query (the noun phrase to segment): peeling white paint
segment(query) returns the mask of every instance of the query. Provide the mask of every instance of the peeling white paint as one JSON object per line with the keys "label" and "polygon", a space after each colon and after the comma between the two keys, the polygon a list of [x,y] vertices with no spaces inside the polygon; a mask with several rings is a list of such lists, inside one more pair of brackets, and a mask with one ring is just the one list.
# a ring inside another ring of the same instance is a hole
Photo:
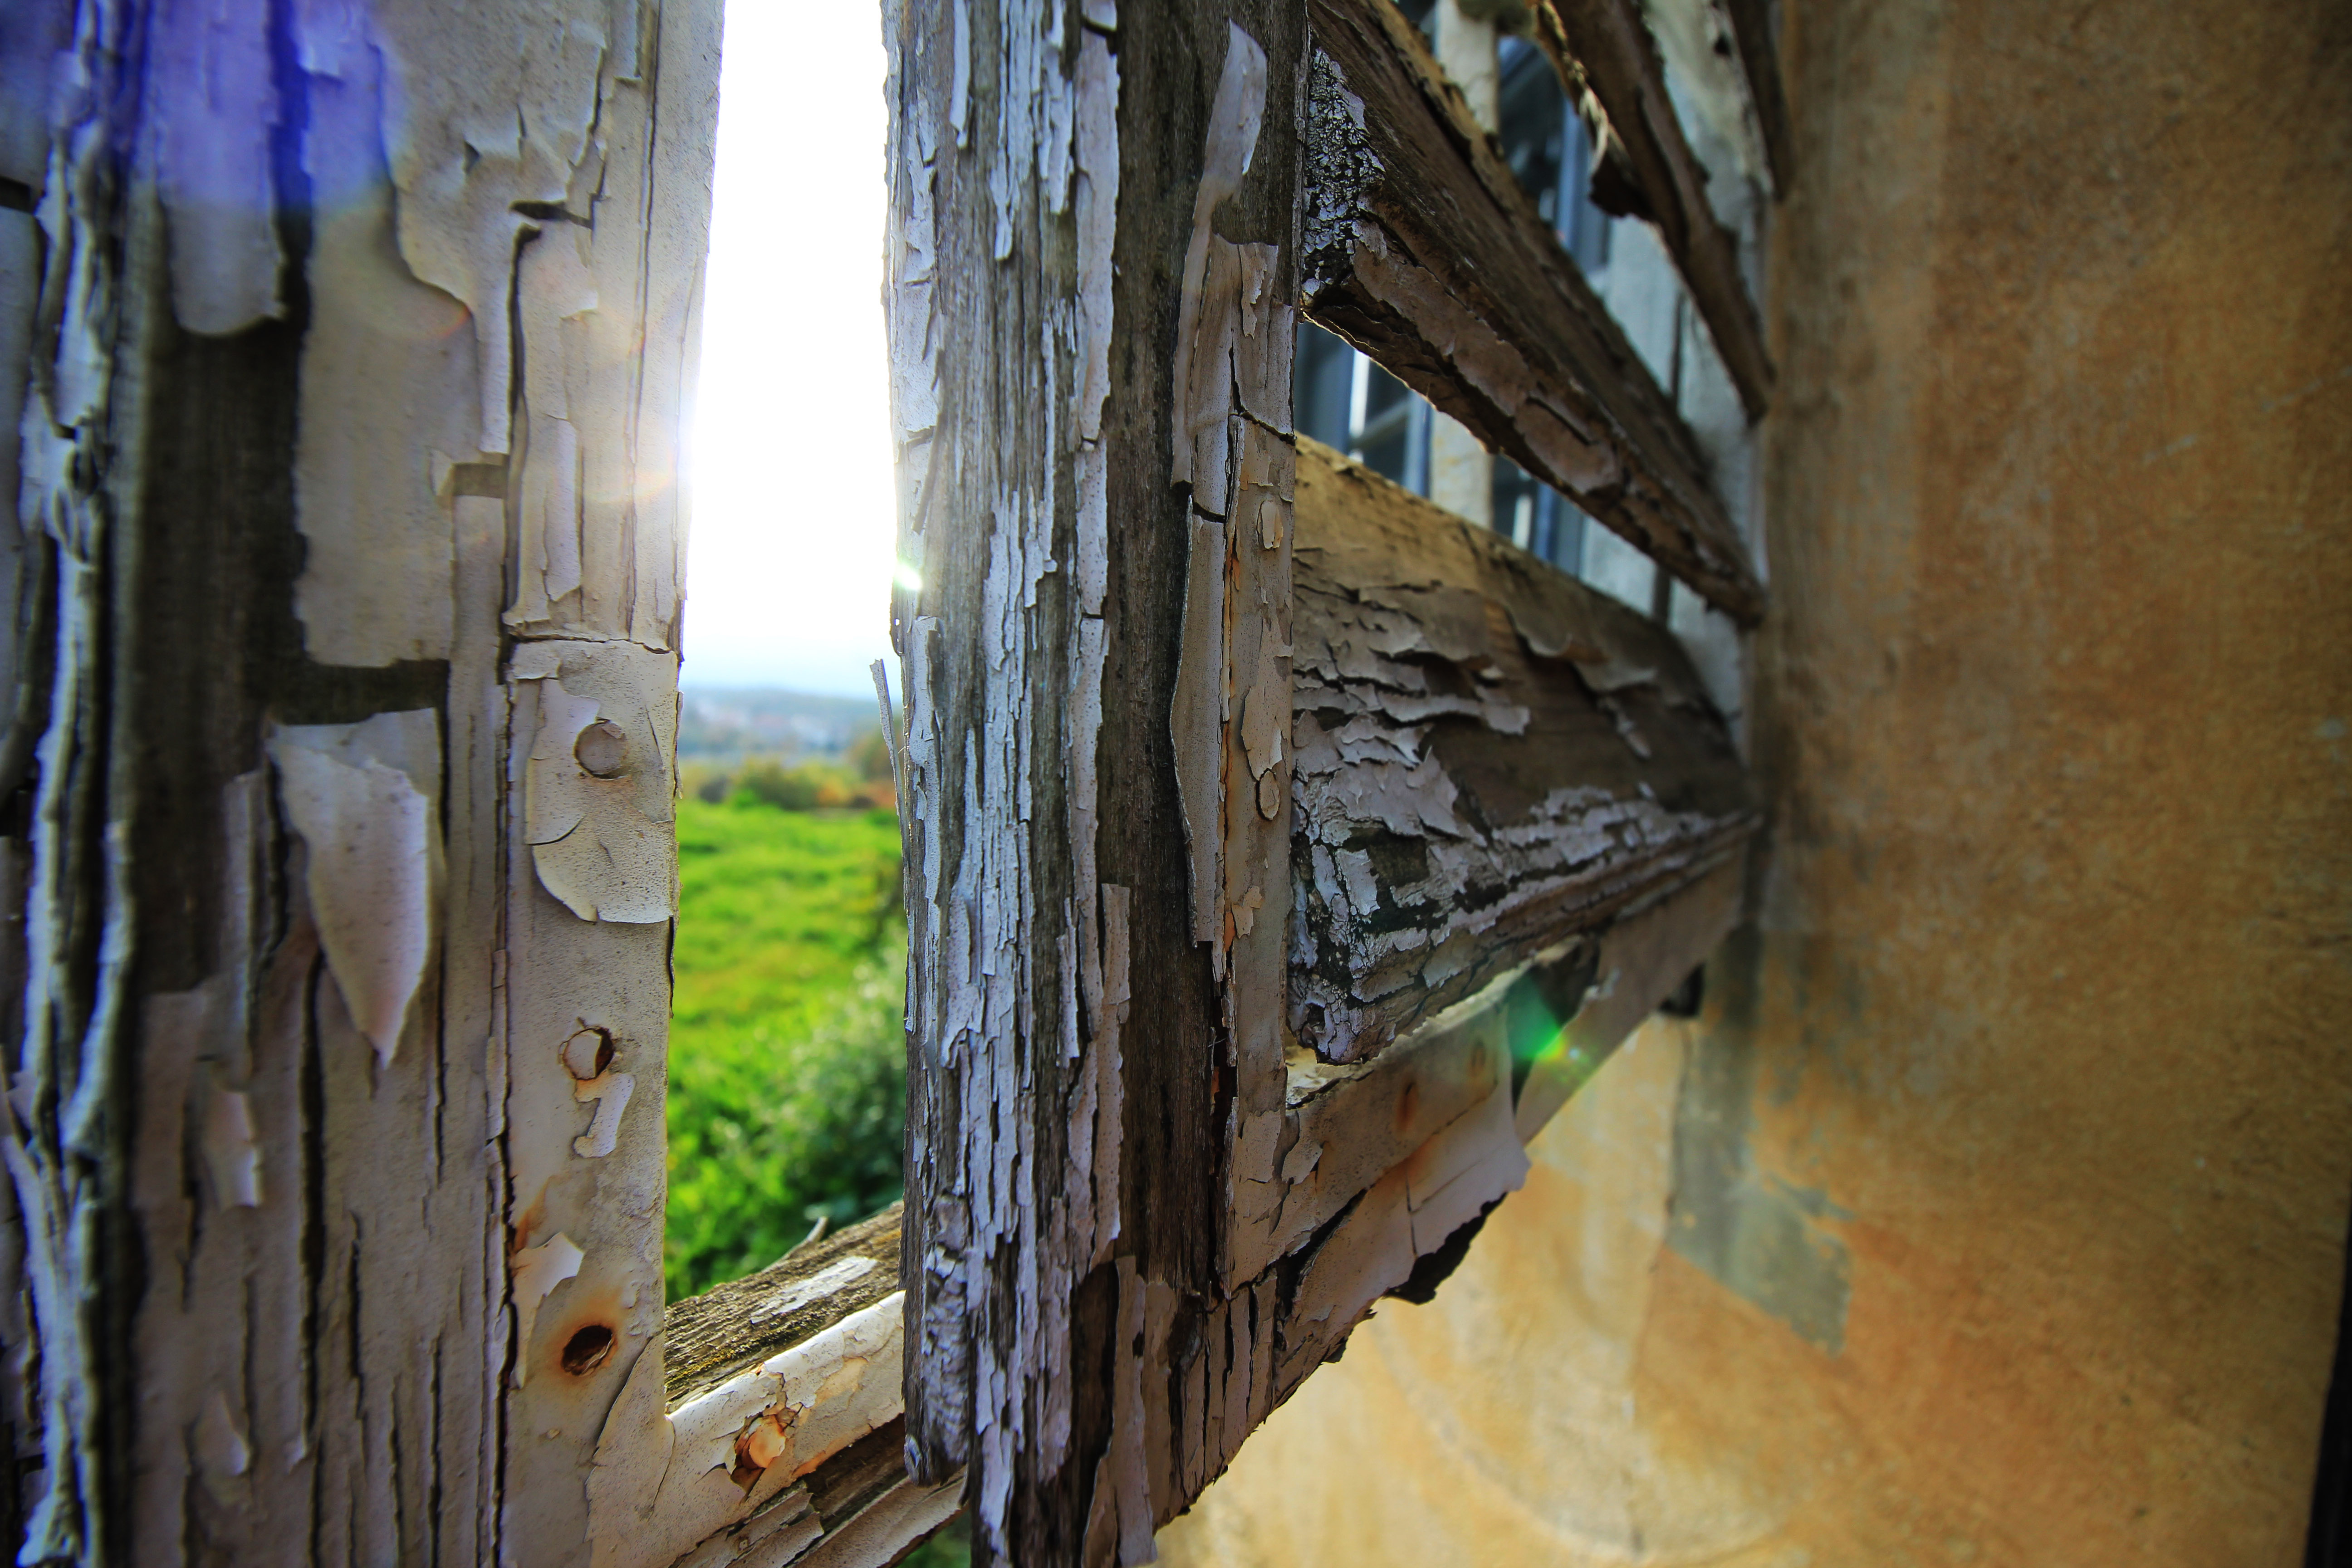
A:
{"label": "peeling white paint", "polygon": [[356,725],[278,726],[270,736],[269,753],[278,772],[280,799],[308,850],[306,883],[331,973],[353,1020],[384,1064],[393,1059],[432,952],[440,857],[436,809],[440,767],[438,721],[429,710],[377,715]]}
{"label": "peeling white paint", "polygon": [[[653,1346],[641,1355],[599,1438],[588,1493],[597,1568],[663,1568],[706,1542],[725,1540],[723,1561],[749,1545],[737,1528],[764,1515],[774,1529],[799,1517],[786,1489],[819,1464],[901,1414],[904,1294],[898,1291],[662,1415],[659,1356]],[[765,1512],[781,1497],[786,1500],[781,1516]],[[802,1531],[794,1551],[815,1538]]]}
{"label": "peeling white paint", "polygon": [[[1686,802],[1697,780],[1712,780],[1715,797],[1736,802],[1737,760],[1692,671],[1664,630],[1591,591],[1538,570],[1493,535],[1471,530],[1318,447],[1312,457],[1315,528],[1299,590],[1292,732],[1300,858],[1289,1009],[1292,1028],[1328,1061],[1355,1061],[1474,992],[1516,961],[1498,931],[1536,942],[1540,921],[1701,874],[1755,823],[1746,805],[1666,807],[1660,788]],[[1478,800],[1449,769],[1447,755],[1484,757],[1491,791],[1498,766],[1512,812]],[[1659,763],[1629,703],[1683,731],[1672,763]],[[1535,788],[1569,766],[1560,747],[1576,747],[1586,775],[1612,782]],[[1508,752],[1438,741],[1465,733],[1465,721],[1516,743]],[[1616,759],[1591,753],[1593,717],[1625,747]],[[1538,710],[1555,715],[1550,734],[1534,725]]]}
{"label": "peeling white paint", "polygon": [[572,1142],[573,1152],[581,1157],[600,1159],[610,1155],[615,1147],[620,1121],[636,1085],[634,1075],[610,1070],[592,1079],[577,1082],[573,1090],[574,1100],[597,1105],[588,1131]]}
{"label": "peeling white paint", "polygon": [[215,1088],[208,1101],[203,1132],[203,1149],[216,1199],[223,1206],[257,1207],[262,1201],[261,1154],[247,1094]]}
{"label": "peeling white paint", "polygon": [[[675,826],[671,780],[676,721],[676,658],[626,645],[532,644],[516,652],[512,679],[538,682],[538,719],[527,763],[525,834],[541,885],[582,920],[642,924],[667,921],[676,910]],[[611,776],[590,772],[589,762]]]}
{"label": "peeling white paint", "polygon": [[252,1454],[245,1434],[238,1427],[229,1409],[226,1394],[216,1386],[204,1405],[194,1436],[194,1446],[204,1474],[208,1480],[244,1476],[251,1466]]}
{"label": "peeling white paint", "polygon": [[526,1383],[536,1316],[545,1299],[560,1286],[578,1275],[585,1257],[583,1250],[560,1231],[544,1242],[519,1250],[510,1260],[513,1297],[518,1324],[517,1339],[526,1352],[516,1359],[514,1383],[519,1388]]}
{"label": "peeling white paint", "polygon": [[157,186],[170,221],[173,312],[184,328],[207,335],[229,334],[279,313],[277,205],[270,164],[270,137],[278,117],[267,9],[234,0],[168,0],[156,7],[146,61],[158,166]]}
{"label": "peeling white paint", "polygon": [[[600,107],[600,76],[614,40],[605,0],[538,0],[530,25],[462,0],[410,0],[374,11],[368,34],[385,61],[385,139],[395,188],[399,249],[416,276],[463,301],[472,320],[481,416],[476,446],[500,454],[509,448],[510,299],[518,237],[533,223],[517,205],[563,206],[591,151],[590,135]],[[634,5],[620,10],[634,34]]]}
{"label": "peeling white paint", "polygon": [[383,147],[383,61],[361,15],[340,6],[296,5],[292,26],[308,83],[300,158],[315,200],[311,251],[305,270],[308,320],[303,342],[294,476],[297,520],[307,547],[295,596],[308,653],[320,663],[368,666],[449,657],[454,622],[454,496],[446,488],[457,463],[478,465],[478,369],[470,318],[459,300],[415,277],[400,256],[394,234],[394,192]]}

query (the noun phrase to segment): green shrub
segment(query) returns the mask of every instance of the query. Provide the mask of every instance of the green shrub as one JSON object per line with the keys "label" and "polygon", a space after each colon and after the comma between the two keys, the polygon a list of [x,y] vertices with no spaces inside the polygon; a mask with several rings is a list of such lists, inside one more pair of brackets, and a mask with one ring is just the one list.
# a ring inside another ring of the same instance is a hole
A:
{"label": "green shrub", "polygon": [[748,760],[735,773],[733,795],[792,811],[807,811],[818,804],[819,778],[809,763],[788,768],[775,757],[760,757]]}
{"label": "green shrub", "polygon": [[681,760],[679,768],[678,793],[681,797],[691,797],[712,805],[723,801],[732,790],[732,782],[724,770],[706,759]]}
{"label": "green shrub", "polygon": [[751,758],[739,767],[726,798],[742,798],[794,812],[827,808],[875,809],[894,805],[886,752],[884,775],[877,781],[860,768],[813,758],[788,766],[774,757]]}
{"label": "green shrub", "polygon": [[843,1225],[877,1211],[898,1196],[904,1106],[903,994],[906,942],[898,912],[898,833],[892,815],[777,811],[746,790],[719,805],[688,797],[678,804],[681,902],[673,961],[677,980],[669,1057],[669,1204],[665,1251],[668,1294],[674,1300],[766,1266],[800,1239],[819,1215]]}

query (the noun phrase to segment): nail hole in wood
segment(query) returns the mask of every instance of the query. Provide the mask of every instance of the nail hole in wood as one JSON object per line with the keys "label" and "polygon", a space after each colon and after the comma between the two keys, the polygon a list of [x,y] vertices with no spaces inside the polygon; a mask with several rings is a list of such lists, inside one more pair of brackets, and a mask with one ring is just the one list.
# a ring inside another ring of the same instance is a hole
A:
{"label": "nail hole in wood", "polygon": [[614,1330],[601,1323],[593,1323],[577,1330],[564,1346],[561,1359],[563,1371],[574,1376],[584,1376],[603,1364],[611,1352],[614,1341]]}
{"label": "nail hole in wood", "polygon": [[616,1047],[609,1030],[595,1026],[585,1026],[568,1038],[561,1048],[561,1056],[567,1071],[576,1079],[586,1081],[602,1076],[610,1066],[616,1053]]}

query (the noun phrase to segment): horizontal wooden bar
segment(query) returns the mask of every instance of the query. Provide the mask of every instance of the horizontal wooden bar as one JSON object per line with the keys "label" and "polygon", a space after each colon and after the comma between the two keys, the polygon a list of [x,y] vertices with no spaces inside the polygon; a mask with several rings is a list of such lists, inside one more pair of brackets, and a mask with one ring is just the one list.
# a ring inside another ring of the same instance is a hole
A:
{"label": "horizontal wooden bar", "polygon": [[[596,1561],[658,1567],[677,1561],[722,1561],[760,1568],[881,1568],[951,1518],[961,1505],[961,1471],[926,1487],[907,1476],[902,1384],[905,1301],[898,1277],[903,1206],[895,1205],[878,1215],[793,1251],[770,1268],[667,1307],[660,1337],[641,1354],[599,1433],[587,1502]],[[581,1345],[583,1357],[609,1354],[609,1342]]]}
{"label": "horizontal wooden bar", "polygon": [[1294,904],[1288,1023],[1298,1040],[1328,1061],[1355,1061],[1376,1052],[1545,952],[1702,875],[1738,849],[1760,822],[1733,740],[1675,637],[1656,623],[1320,445],[1301,438],[1297,473],[1294,563],[1292,740]]}
{"label": "horizontal wooden bar", "polygon": [[1666,88],[1660,54],[1634,0],[1530,0],[1530,29],[1572,90],[1588,92],[1606,121],[1609,161],[1630,175],[1640,195],[1641,215],[1654,223],[1681,274],[1751,419],[1760,418],[1769,404],[1774,375],[1759,314],[1739,271],[1736,241],[1716,216],[1706,196],[1706,174],[1685,137]]}
{"label": "horizontal wooden bar", "polygon": [[1309,0],[1315,40],[1303,125],[1307,185],[1303,310],[1350,342],[1478,436],[1651,555],[1676,578],[1745,625],[1759,619],[1766,599],[1743,542],[1709,481],[1696,439],[1454,90],[1444,81],[1420,37],[1388,0]]}
{"label": "horizontal wooden bar", "polygon": [[[1526,969],[1457,1017],[1424,1028],[1375,1062],[1350,1068],[1297,1068],[1282,1146],[1286,1191],[1276,1227],[1280,1252],[1220,1310],[1230,1317],[1254,1300],[1281,1302],[1273,1324],[1271,1366],[1261,1371],[1200,1354],[1168,1367],[1172,1434],[1186,1431],[1181,1405],[1217,1380],[1271,1378],[1263,1409],[1278,1405],[1347,1336],[1382,1294],[1425,1301],[1461,1258],[1486,1212],[1521,1184],[1528,1167],[1521,1148],[1718,944],[1738,917],[1746,865],[1736,857]],[[1238,1447],[1244,1433],[1202,1423],[1209,1451],[1171,1464],[1212,1477]]]}
{"label": "horizontal wooden bar", "polygon": [[668,1303],[664,1315],[664,1388],[666,1403],[673,1408],[747,1367],[805,1341],[898,1290],[903,1205],[896,1204],[877,1215],[793,1249],[781,1260],[741,1279],[724,1283],[701,1295]]}

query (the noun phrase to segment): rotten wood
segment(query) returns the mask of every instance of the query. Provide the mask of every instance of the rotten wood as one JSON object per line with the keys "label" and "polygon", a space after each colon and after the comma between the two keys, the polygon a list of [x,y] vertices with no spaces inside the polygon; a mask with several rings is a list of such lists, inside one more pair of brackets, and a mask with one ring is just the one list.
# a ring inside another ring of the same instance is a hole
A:
{"label": "rotten wood", "polygon": [[1305,313],[1354,343],[1500,452],[1567,495],[1735,619],[1751,625],[1763,614],[1764,592],[1688,429],[1433,61],[1417,32],[1385,0],[1310,0],[1315,43],[1303,128],[1307,163]]}
{"label": "rotten wood", "polygon": [[1299,1041],[1328,1062],[1356,1061],[1484,990],[1536,954],[1699,877],[1738,851],[1759,823],[1735,745],[1676,638],[1658,624],[1312,441],[1299,442],[1292,739],[1297,804],[1289,1022]]}
{"label": "rotten wood", "polygon": [[1717,217],[1707,197],[1707,174],[1687,142],[1667,89],[1660,54],[1635,0],[1528,0],[1529,28],[1601,133],[1603,155],[1595,168],[1623,169],[1631,187],[1596,178],[1593,199],[1605,209],[1651,221],[1673,258],[1752,420],[1761,418],[1769,402],[1774,375],[1758,310],[1739,269],[1737,240]]}

